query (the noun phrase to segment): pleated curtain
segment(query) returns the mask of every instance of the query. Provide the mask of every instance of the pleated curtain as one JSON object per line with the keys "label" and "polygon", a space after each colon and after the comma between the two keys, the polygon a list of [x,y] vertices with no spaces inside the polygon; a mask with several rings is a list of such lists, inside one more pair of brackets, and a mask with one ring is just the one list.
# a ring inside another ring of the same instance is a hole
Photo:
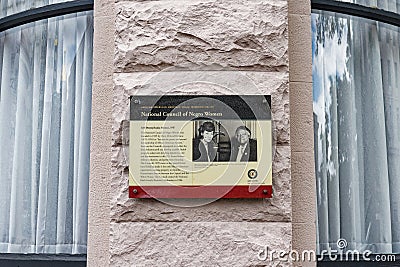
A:
{"label": "pleated curtain", "polygon": [[0,187],[0,253],[57,253],[80,254],[86,253],[87,236],[87,222],[91,102],[93,18],[91,12],[82,12],[35,22],[0,33]]}
{"label": "pleated curtain", "polygon": [[[369,250],[375,253],[400,253],[400,80],[399,49],[400,41],[399,28],[394,26],[354,17],[344,16],[326,12],[322,12],[312,16],[313,38],[313,72],[315,155],[317,185],[318,235],[318,247],[320,252],[329,248],[337,250],[336,241],[341,238],[346,239],[348,246],[342,252],[349,249],[362,251]],[[374,3],[380,8],[397,13],[396,1],[379,0]],[[359,4],[373,5],[372,1],[354,1]]]}

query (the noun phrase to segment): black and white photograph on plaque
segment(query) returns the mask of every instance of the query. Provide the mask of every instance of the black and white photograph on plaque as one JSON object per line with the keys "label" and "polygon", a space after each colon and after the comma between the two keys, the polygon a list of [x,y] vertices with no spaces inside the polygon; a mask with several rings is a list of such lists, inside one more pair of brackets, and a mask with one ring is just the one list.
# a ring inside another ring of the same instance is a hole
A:
{"label": "black and white photograph on plaque", "polygon": [[199,120],[195,120],[193,123],[193,134],[193,162],[252,162],[257,161],[257,150],[256,125],[257,121],[252,120],[244,121],[239,121],[235,120],[229,121]]}

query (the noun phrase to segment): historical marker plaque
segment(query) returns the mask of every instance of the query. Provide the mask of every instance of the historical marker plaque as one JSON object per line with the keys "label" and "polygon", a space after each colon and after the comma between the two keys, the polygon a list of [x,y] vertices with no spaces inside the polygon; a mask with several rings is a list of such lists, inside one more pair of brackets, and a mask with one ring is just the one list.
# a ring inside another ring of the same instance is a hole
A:
{"label": "historical marker plaque", "polygon": [[270,96],[255,95],[239,96],[235,95],[229,96],[185,96],[170,95],[166,96],[132,96],[130,105],[129,188],[129,196],[133,198],[267,198],[272,197],[272,140],[270,104]]}

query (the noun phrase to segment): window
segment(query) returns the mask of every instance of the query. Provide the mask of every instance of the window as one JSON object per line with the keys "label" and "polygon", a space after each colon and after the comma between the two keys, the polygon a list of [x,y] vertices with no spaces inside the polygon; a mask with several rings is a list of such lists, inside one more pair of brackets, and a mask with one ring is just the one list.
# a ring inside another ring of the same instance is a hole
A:
{"label": "window", "polygon": [[[313,94],[316,174],[317,178],[318,236],[318,248],[320,252],[329,248],[345,252],[349,250],[370,251],[375,254],[386,253],[400,254],[400,72],[400,34],[397,26],[362,18],[354,16],[315,10],[312,19],[313,49]],[[390,22],[390,18],[397,18],[399,1],[378,1],[380,10],[351,5],[342,5],[344,13],[348,13],[351,8],[369,11],[365,17],[373,18],[378,12],[383,21]],[[338,249],[337,242],[340,239],[345,239],[346,246]],[[350,1],[363,5],[365,1]]]}
{"label": "window", "polygon": [[[0,32],[0,185],[0,253],[43,254],[86,254],[87,232],[87,221],[91,103],[93,18],[92,11],[86,11],[40,20]],[[11,4],[6,8],[12,8]]]}

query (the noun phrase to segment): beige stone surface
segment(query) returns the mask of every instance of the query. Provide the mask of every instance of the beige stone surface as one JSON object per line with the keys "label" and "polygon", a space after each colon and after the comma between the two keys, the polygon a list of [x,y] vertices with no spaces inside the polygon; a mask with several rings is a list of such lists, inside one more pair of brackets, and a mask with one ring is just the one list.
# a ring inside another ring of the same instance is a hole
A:
{"label": "beige stone surface", "polygon": [[289,29],[289,65],[290,71],[289,78],[290,82],[305,82],[312,83],[312,51],[311,24],[311,18],[310,14],[304,15],[290,14],[288,15]]}
{"label": "beige stone surface", "polygon": [[[292,224],[292,228],[293,236],[295,237],[292,242],[292,248],[297,251],[302,252],[305,250],[309,250],[316,251],[316,245],[317,243],[315,231],[315,225],[314,221],[311,221],[307,223],[294,223]],[[312,266],[313,263],[315,267],[316,262],[312,262],[303,266]],[[299,266],[301,265],[296,265]]]}
{"label": "beige stone surface", "polygon": [[168,223],[156,222],[131,222],[129,223],[111,223],[111,266],[133,266],[137,267],[148,266],[224,266],[291,266],[285,260],[279,261],[275,260],[273,265],[269,258],[265,260],[258,255],[267,245],[269,250],[283,250],[289,252],[291,239],[291,223],[282,223],[216,222]]}
{"label": "beige stone surface", "polygon": [[[111,141],[111,136],[110,132],[111,126],[111,116],[107,113],[107,109],[104,111],[94,108],[92,111],[92,127],[91,150],[90,168],[89,191],[88,229],[88,266],[108,266],[109,256],[109,239],[108,235],[103,235],[109,231],[110,217],[110,201],[111,197],[110,188],[111,160],[111,151],[110,147]],[[93,95],[100,98],[100,94],[97,92]],[[109,126],[107,134],[107,127],[102,127],[108,123]],[[96,123],[100,121],[104,122],[100,125]]]}
{"label": "beige stone surface", "polygon": [[[115,9],[114,11],[115,1],[113,0],[94,0],[94,14],[95,18],[97,18],[105,16],[111,16],[115,17]],[[114,26],[114,23],[108,23],[107,25],[103,25],[106,26]]]}
{"label": "beige stone surface", "polygon": [[[116,17],[112,16],[106,17],[94,17],[94,34],[99,40],[94,42],[93,47],[93,57],[95,62],[93,70],[93,83],[101,83],[112,82],[114,66],[113,67],[114,53],[114,38],[115,26],[113,23]],[[112,87],[108,89],[112,91]]]}
{"label": "beige stone surface", "polygon": [[[314,165],[314,157],[313,152],[314,142],[312,102],[312,63],[310,5],[310,1],[300,0],[289,0],[289,15],[288,19],[289,27],[289,64],[290,109],[291,137],[291,152],[292,161],[291,170],[292,192],[292,225],[293,229],[292,236],[292,243],[293,249],[299,251],[316,249],[316,199]],[[316,266],[316,262],[295,262],[293,266]]]}
{"label": "beige stone surface", "polygon": [[292,194],[292,198],[297,200],[293,202],[293,212],[292,214],[294,223],[315,223],[316,219],[316,183],[314,171],[314,154],[311,152],[292,152],[292,164],[291,168],[292,174],[292,186],[293,190]]}
{"label": "beige stone surface", "polygon": [[111,153],[111,148],[112,140],[111,129],[113,120],[112,113],[112,81],[107,83],[93,83],[92,88],[92,112],[91,135],[91,144],[90,148],[91,154],[91,160],[96,154],[107,153]]}
{"label": "beige stone surface", "polygon": [[233,1],[217,0],[196,0],[188,1],[169,1],[124,1],[116,3],[117,12],[116,23],[116,45],[115,66],[117,72],[148,71],[158,71],[171,66],[210,66],[225,69],[257,70],[270,71],[287,71],[288,62],[287,53],[288,44],[287,29],[287,1],[257,1],[237,0]]}
{"label": "beige stone surface", "polygon": [[113,1],[94,0],[94,32],[93,55],[93,73],[92,96],[92,113],[90,159],[89,198],[88,225],[88,239],[87,266],[105,267],[109,265],[110,253],[109,249],[110,209],[111,194],[110,189],[111,161],[111,144],[112,108],[113,82],[112,78],[113,68],[115,16],[114,5]]}
{"label": "beige stone surface", "polygon": [[291,111],[290,115],[291,127],[291,142],[292,152],[305,152],[303,151],[314,152],[314,137],[313,118],[312,87],[312,83],[298,82],[290,82],[290,107]]}
{"label": "beige stone surface", "polygon": [[108,266],[109,258],[109,235],[103,233],[108,233],[110,225],[110,195],[109,179],[111,171],[111,165],[110,161],[111,157],[111,153],[109,151],[108,153],[92,154],[90,168],[89,204],[88,219],[88,244],[87,248],[88,266]]}
{"label": "beige stone surface", "polygon": [[309,15],[311,11],[311,1],[309,0],[288,0],[288,13],[291,14],[305,15]]}

